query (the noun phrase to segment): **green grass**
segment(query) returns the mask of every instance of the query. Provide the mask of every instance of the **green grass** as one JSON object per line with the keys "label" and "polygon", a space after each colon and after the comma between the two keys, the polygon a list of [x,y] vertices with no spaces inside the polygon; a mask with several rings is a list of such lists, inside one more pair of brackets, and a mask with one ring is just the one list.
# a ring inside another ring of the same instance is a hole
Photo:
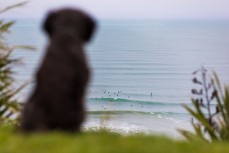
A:
{"label": "green grass", "polygon": [[67,134],[55,132],[46,134],[42,134],[24,135],[17,132],[13,132],[13,130],[9,128],[0,128],[0,153],[142,153],[146,152],[161,153],[229,153],[229,143],[214,143],[210,144],[205,142],[200,141],[196,141],[191,143],[186,141],[176,140],[160,136],[147,136],[142,134],[138,134],[130,136],[123,136],[119,134],[108,132],[103,131],[95,132],[84,132],[80,134]]}

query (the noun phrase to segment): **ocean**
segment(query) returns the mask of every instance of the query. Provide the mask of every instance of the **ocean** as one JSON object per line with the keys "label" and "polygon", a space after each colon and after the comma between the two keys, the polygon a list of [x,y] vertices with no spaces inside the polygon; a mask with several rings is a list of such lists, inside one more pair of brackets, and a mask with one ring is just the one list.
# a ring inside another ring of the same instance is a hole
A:
{"label": "ocean", "polygon": [[[87,119],[84,124],[84,128],[98,128],[103,127],[123,133],[141,132],[145,133],[164,134],[171,136],[179,137],[178,128],[192,130],[191,124],[191,117],[187,112],[180,104],[184,103],[191,106],[191,90],[195,85],[191,82],[192,76],[192,72],[198,69],[202,66],[206,67],[210,72],[214,70],[218,73],[223,83],[229,83],[229,21],[199,21],[177,20],[160,21],[158,20],[105,20],[103,21],[98,21],[98,27],[93,39],[85,48],[92,71],[92,75],[86,99]],[[7,36],[9,42],[14,45],[21,44],[31,45],[37,48],[37,51],[16,50],[13,56],[22,59],[23,63],[14,67],[16,81],[19,84],[32,79],[43,55],[48,41],[41,29],[41,20],[31,19],[21,19],[13,26],[11,34]],[[32,83],[20,94],[20,98],[26,99],[33,87]]]}

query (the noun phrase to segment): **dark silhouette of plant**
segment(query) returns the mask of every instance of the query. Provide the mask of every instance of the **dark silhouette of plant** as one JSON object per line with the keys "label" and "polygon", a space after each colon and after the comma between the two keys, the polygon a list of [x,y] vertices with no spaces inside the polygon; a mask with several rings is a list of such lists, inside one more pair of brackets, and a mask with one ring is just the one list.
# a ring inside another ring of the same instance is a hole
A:
{"label": "dark silhouette of plant", "polygon": [[191,90],[193,97],[191,100],[194,107],[195,108],[191,108],[186,105],[182,105],[191,115],[195,119],[191,121],[194,128],[195,134],[185,130],[179,130],[187,139],[191,140],[197,137],[202,139],[206,141],[220,141],[229,140],[229,86],[226,86],[223,92],[221,87],[220,82],[216,73],[213,73],[213,77],[209,77],[206,69],[203,67],[193,73],[194,77],[192,80],[194,84],[198,87]]}

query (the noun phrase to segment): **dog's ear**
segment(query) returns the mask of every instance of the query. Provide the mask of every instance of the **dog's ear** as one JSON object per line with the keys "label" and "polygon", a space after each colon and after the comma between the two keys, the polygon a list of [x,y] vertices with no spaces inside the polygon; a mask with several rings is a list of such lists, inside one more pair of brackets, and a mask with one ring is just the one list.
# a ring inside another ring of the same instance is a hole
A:
{"label": "dog's ear", "polygon": [[48,35],[51,35],[52,33],[52,31],[55,19],[56,19],[56,13],[54,12],[50,12],[47,16],[44,22],[43,26],[43,30],[46,32],[47,32]]}
{"label": "dog's ear", "polygon": [[96,27],[96,23],[95,22],[92,18],[87,16],[85,20],[85,32],[83,37],[84,41],[88,42],[92,36],[92,35],[94,32]]}

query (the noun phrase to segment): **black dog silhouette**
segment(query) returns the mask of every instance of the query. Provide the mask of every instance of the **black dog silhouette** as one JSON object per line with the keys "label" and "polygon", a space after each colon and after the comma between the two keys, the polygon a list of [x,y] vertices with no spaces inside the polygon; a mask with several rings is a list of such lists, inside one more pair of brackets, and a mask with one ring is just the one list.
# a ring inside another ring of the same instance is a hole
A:
{"label": "black dog silhouette", "polygon": [[88,15],[81,11],[68,8],[52,12],[47,17],[43,26],[44,31],[48,34],[50,41],[42,63],[35,77],[36,84],[31,96],[28,100],[22,112],[21,130],[25,132],[46,131],[54,130],[71,131],[80,131],[80,127],[85,117],[84,102],[84,98],[87,86],[90,76],[90,70],[83,49],[83,45],[90,40],[95,27],[95,21]]}

